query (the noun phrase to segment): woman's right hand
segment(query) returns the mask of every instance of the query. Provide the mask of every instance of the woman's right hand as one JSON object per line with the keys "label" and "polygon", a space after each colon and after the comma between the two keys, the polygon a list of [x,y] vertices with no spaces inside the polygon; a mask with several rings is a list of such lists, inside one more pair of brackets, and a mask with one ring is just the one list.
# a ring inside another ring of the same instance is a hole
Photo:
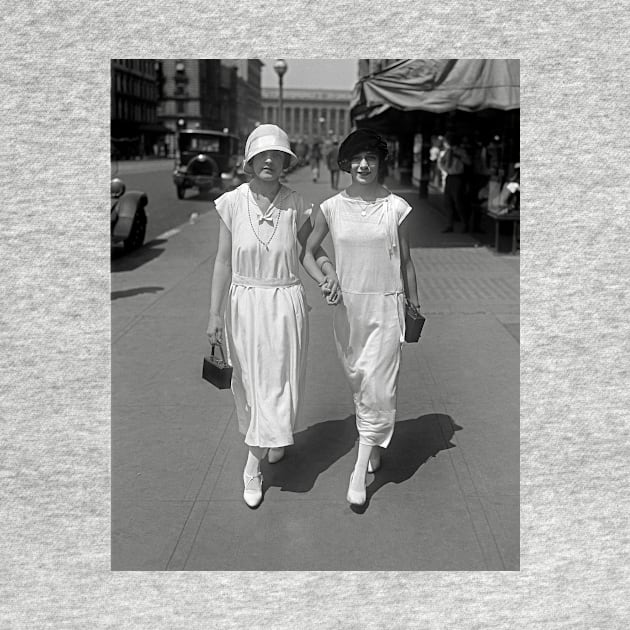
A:
{"label": "woman's right hand", "polygon": [[335,305],[339,303],[340,299],[340,284],[337,276],[335,272],[330,273],[332,274],[327,274],[321,288],[323,297],[325,297],[326,301],[329,305]]}
{"label": "woman's right hand", "polygon": [[223,319],[221,316],[214,314],[210,314],[207,330],[208,339],[211,345],[219,345],[223,343]]}

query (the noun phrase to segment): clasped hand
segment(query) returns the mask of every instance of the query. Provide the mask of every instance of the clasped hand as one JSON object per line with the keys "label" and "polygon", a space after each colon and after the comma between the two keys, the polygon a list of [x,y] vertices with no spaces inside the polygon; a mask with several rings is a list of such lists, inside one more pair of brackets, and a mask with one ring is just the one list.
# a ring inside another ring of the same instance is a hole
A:
{"label": "clasped hand", "polygon": [[322,284],[320,284],[322,295],[326,300],[329,305],[335,305],[339,303],[341,296],[340,285],[336,274],[325,275],[325,278]]}

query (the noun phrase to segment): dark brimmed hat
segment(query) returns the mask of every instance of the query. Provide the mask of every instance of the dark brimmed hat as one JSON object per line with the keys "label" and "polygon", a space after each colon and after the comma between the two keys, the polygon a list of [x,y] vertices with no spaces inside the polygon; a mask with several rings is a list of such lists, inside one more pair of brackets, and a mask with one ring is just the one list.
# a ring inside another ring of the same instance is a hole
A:
{"label": "dark brimmed hat", "polygon": [[347,136],[341,144],[338,151],[338,163],[341,169],[347,172],[350,172],[350,162],[351,158],[361,152],[372,151],[379,154],[381,161],[385,159],[388,153],[387,143],[375,132],[369,129],[358,129]]}

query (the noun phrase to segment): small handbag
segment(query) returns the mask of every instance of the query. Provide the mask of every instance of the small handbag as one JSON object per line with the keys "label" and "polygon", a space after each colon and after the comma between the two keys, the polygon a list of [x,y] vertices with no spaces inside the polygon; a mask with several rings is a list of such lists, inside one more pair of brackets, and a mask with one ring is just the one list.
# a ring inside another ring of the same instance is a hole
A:
{"label": "small handbag", "polygon": [[414,305],[407,302],[405,306],[405,341],[409,343],[418,342],[425,322],[425,318]]}
{"label": "small handbag", "polygon": [[227,363],[221,344],[217,344],[222,357],[215,356],[215,345],[212,345],[212,349],[210,354],[204,356],[202,375],[203,379],[207,381],[219,389],[226,389],[230,388],[233,368]]}

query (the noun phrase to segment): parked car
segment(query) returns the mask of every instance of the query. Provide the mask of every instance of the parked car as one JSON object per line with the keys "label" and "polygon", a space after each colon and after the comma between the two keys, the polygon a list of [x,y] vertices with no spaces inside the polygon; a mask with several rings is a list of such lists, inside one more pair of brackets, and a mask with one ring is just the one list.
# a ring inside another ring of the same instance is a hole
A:
{"label": "parked car", "polygon": [[119,177],[114,177],[111,181],[111,242],[112,246],[121,245],[126,253],[142,246],[146,235],[147,217],[146,207],[149,200],[145,192],[133,190],[127,191],[124,183]]}
{"label": "parked car", "polygon": [[235,135],[220,131],[193,129],[184,129],[179,131],[176,139],[177,145],[173,178],[178,198],[184,200],[187,188],[195,188],[201,193],[206,193],[214,189],[223,192],[234,188],[247,179],[242,167],[242,153],[239,138]]}

